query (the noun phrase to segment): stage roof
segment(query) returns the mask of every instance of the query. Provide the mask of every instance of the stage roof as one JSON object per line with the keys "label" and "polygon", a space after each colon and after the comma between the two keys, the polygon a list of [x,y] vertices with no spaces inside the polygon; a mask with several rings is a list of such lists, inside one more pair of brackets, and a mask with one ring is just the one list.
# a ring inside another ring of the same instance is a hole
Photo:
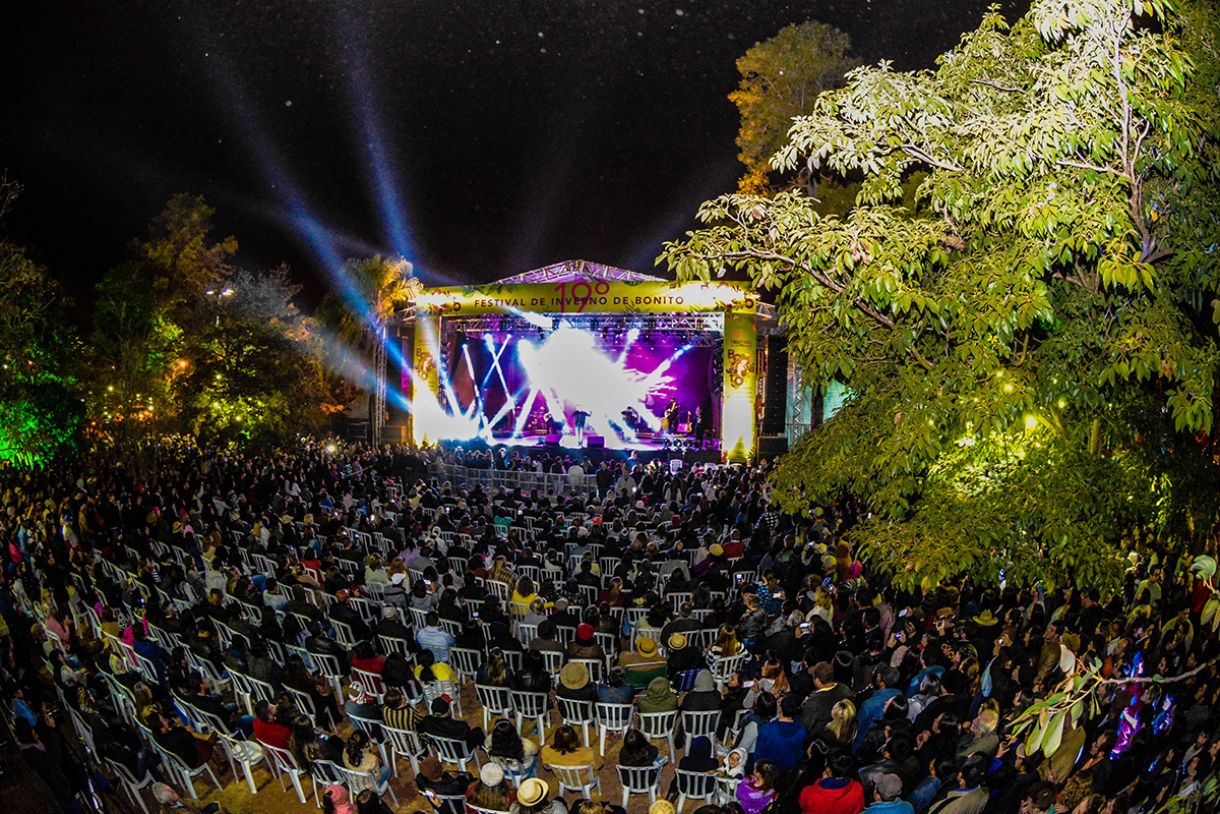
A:
{"label": "stage roof", "polygon": [[585,260],[566,260],[543,267],[528,271],[495,281],[490,285],[505,285],[570,282],[663,282],[665,278],[649,275]]}

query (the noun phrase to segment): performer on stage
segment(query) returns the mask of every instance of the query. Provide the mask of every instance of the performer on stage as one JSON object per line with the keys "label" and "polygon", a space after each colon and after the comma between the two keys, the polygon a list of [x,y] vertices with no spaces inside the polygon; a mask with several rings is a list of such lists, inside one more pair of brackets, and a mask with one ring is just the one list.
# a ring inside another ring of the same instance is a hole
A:
{"label": "performer on stage", "polygon": [[671,398],[663,414],[662,426],[665,431],[672,434],[677,428],[679,407],[675,399]]}
{"label": "performer on stage", "polygon": [[582,446],[584,442],[585,425],[590,413],[582,407],[578,407],[572,414],[575,435],[578,446]]}

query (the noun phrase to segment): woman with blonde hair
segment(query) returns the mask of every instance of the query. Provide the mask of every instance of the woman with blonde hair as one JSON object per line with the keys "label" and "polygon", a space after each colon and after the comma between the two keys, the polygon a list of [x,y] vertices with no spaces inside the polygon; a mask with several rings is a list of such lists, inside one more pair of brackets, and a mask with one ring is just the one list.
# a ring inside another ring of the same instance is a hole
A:
{"label": "woman with blonde hair", "polygon": [[842,699],[834,704],[831,711],[831,720],[826,725],[826,730],[840,746],[849,747],[854,741],[857,733],[856,708],[853,702],[848,699]]}

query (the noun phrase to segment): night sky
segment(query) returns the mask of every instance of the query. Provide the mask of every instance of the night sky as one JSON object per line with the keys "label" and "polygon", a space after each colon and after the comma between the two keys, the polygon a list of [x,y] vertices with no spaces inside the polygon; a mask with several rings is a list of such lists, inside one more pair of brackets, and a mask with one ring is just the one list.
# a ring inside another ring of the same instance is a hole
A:
{"label": "night sky", "polygon": [[485,281],[573,256],[649,271],[661,243],[691,227],[698,202],[732,188],[741,168],[735,157],[736,110],[724,97],[736,84],[735,58],[787,24],[815,18],[846,30],[863,60],[891,59],[899,69],[927,67],[978,22],[990,0],[822,0],[802,3],[771,0],[631,0],[387,0],[339,3],[298,0],[4,3],[0,25],[7,34],[0,55],[0,165],[27,190],[1,228],[83,296],[174,192],[201,193],[218,211],[217,224],[242,244],[238,262],[257,268],[288,261],[316,300],[333,258],[380,251],[406,253],[427,283]]}

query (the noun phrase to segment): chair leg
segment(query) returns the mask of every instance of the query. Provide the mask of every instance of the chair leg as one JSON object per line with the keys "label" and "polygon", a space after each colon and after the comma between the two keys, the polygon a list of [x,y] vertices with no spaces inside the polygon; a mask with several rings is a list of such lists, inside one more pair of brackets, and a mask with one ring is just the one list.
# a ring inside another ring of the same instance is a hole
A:
{"label": "chair leg", "polygon": [[291,780],[300,802],[302,804],[306,803],[304,792],[301,786],[300,777],[295,772],[291,774]]}
{"label": "chair leg", "polygon": [[220,782],[209,764],[204,764],[205,771],[218,790],[223,790],[223,786]]}
{"label": "chair leg", "polygon": [[242,762],[242,768],[252,795],[257,793],[257,786],[253,777],[252,770],[250,764]]}
{"label": "chair leg", "polygon": [[144,814],[149,814],[148,810],[144,801],[143,796],[140,791],[124,784],[128,794],[139,807]]}

